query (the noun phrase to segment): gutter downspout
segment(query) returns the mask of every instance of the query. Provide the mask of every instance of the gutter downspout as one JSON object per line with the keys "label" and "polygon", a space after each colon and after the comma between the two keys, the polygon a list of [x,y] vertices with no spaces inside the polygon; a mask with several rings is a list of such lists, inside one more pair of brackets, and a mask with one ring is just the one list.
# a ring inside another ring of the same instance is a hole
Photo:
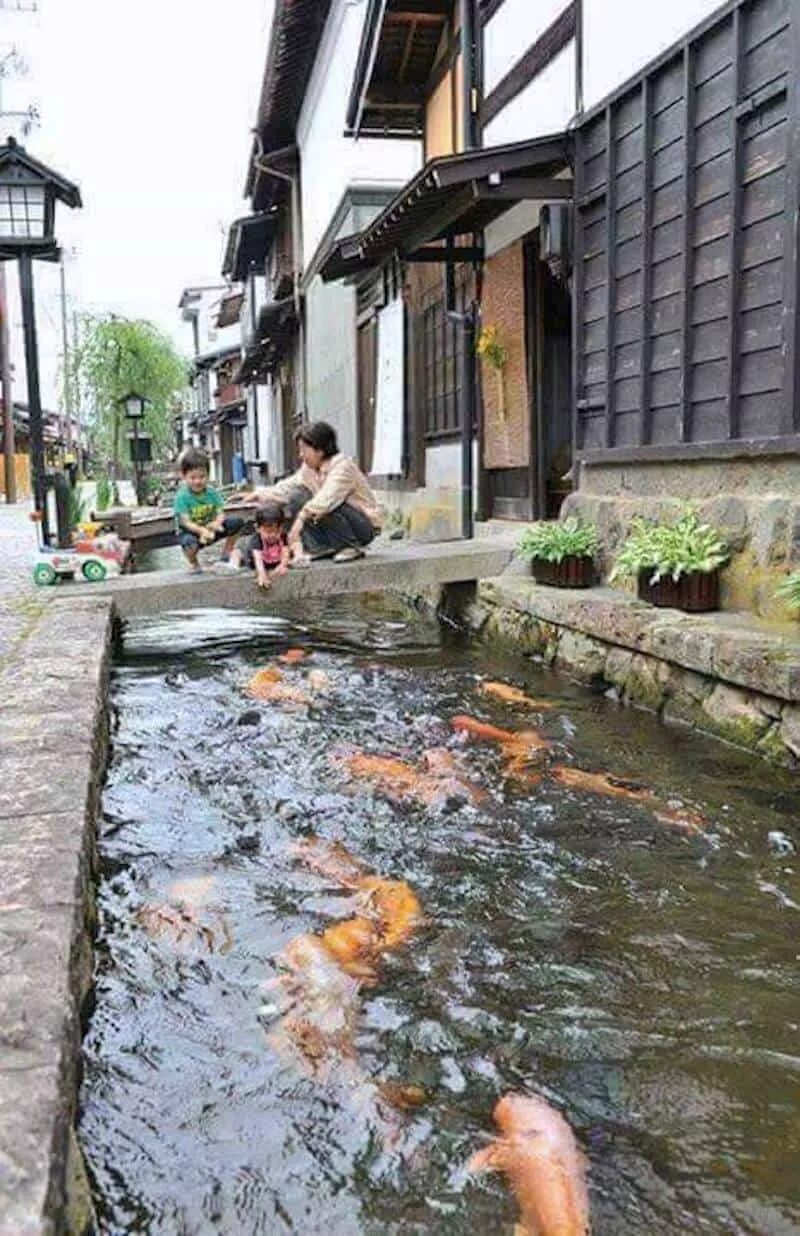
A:
{"label": "gutter downspout", "polygon": [[[305,335],[300,288],[302,261],[300,191],[299,187],[299,176],[281,171],[266,163],[263,158],[263,142],[259,132],[254,129],[255,148],[253,163],[259,173],[277,179],[290,186],[290,208],[292,229],[293,297],[296,317],[298,322],[298,331],[301,362],[300,375],[300,397],[298,404],[305,418],[306,380],[306,356]],[[283,151],[273,152],[273,157]]]}
{"label": "gutter downspout", "polygon": [[[455,314],[455,270],[452,257],[448,255],[449,316],[460,323],[463,337],[461,435],[462,538],[471,540],[474,535],[474,494],[473,425],[479,402],[477,382],[476,331],[479,309],[477,297],[459,314]],[[464,151],[471,150],[476,146],[477,91],[475,41],[476,31],[475,0],[459,0],[461,61],[462,65],[462,122]],[[481,286],[478,263],[473,263],[477,286]],[[479,479],[482,462],[479,448]],[[479,424],[478,443],[483,439]],[[448,239],[448,247],[452,249],[452,238]]]}

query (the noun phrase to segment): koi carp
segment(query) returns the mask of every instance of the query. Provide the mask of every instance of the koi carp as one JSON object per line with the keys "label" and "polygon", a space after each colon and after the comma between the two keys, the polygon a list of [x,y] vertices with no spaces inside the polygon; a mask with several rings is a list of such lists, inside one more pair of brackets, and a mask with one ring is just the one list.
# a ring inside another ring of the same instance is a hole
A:
{"label": "koi carp", "polygon": [[518,688],[499,682],[482,682],[479,687],[482,693],[498,699],[503,702],[537,711],[552,710],[553,704],[547,701],[532,698]]}
{"label": "koi carp", "polygon": [[493,1115],[500,1134],[491,1145],[475,1154],[468,1165],[471,1172],[498,1171],[503,1173],[511,1185],[520,1209],[520,1221],[515,1230],[516,1236],[588,1236],[590,1229],[588,1193],[586,1183],[586,1161],[566,1120],[541,1097],[510,1093],[504,1096],[495,1106]]}

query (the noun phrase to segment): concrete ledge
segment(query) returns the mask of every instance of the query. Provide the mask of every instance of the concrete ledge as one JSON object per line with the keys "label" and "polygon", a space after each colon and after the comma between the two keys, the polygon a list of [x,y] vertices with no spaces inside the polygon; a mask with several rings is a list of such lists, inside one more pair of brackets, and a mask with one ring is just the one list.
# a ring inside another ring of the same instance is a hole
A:
{"label": "concrete ledge", "polygon": [[85,595],[73,609],[49,608],[25,643],[23,653],[1,676],[0,753],[4,775],[0,789],[0,1146],[0,1236],[49,1236],[54,1233],[89,1230],[90,1201],[85,1188],[76,1190],[74,1182],[83,1180],[73,1129],[77,1091],[81,1028],[80,1009],[91,983],[92,876],[97,799],[106,746],[106,690],[113,610],[109,600]]}
{"label": "concrete ledge", "polygon": [[92,597],[113,597],[118,617],[125,619],[172,611],[211,607],[270,609],[287,601],[394,589],[410,595],[438,585],[473,581],[500,574],[510,562],[514,543],[498,536],[490,540],[458,541],[421,545],[398,542],[369,551],[364,559],[351,564],[316,563],[308,570],[291,572],[266,592],[257,587],[252,572],[235,572],[217,568],[192,576],[187,570],[163,571],[120,577],[101,585],[63,584],[52,588],[53,601],[75,604],[82,600],[90,587]]}
{"label": "concrete ledge", "polygon": [[465,619],[486,638],[511,645],[600,688],[619,701],[656,712],[666,720],[699,729],[776,762],[795,767],[800,761],[800,641],[796,628],[776,628],[741,614],[685,615],[678,612],[654,609],[618,591],[603,588],[578,592],[537,586],[528,578],[510,575],[481,583],[476,601],[466,609]]}
{"label": "concrete ledge", "polygon": [[510,576],[481,582],[478,599],[492,605],[507,607],[631,651],[645,653],[692,671],[790,702],[800,702],[800,625],[776,626],[743,614],[724,612],[705,615],[691,615],[672,610],[657,609],[615,589],[565,590],[536,585],[528,578]]}

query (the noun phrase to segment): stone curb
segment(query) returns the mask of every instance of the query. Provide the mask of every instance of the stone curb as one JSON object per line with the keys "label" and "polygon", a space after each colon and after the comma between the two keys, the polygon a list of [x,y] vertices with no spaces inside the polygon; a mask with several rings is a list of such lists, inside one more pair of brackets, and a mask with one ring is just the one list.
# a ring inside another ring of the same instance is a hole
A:
{"label": "stone curb", "polygon": [[505,576],[480,582],[478,600],[494,606],[510,608],[601,641],[670,662],[683,668],[792,703],[800,702],[800,632],[788,627],[777,628],[743,614],[725,613],[690,615],[671,610],[659,610],[612,588],[596,588],[586,592],[556,589],[534,584],[529,578]]}
{"label": "stone curb", "polygon": [[3,705],[0,717],[0,756],[4,775],[0,783],[0,1195],[0,1236],[47,1236],[91,1230],[91,1204],[74,1131],[81,1038],[81,1006],[91,986],[92,884],[96,811],[107,746],[107,690],[112,628],[112,602],[106,598],[86,598],[71,609],[49,606],[22,651],[0,676]]}

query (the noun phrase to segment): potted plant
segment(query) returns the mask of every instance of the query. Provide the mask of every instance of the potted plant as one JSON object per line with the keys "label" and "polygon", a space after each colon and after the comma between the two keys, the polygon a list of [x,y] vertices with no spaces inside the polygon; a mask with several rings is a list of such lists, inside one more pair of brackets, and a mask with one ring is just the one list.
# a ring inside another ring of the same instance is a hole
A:
{"label": "potted plant", "polygon": [[800,570],[795,570],[779,585],[775,592],[775,596],[786,599],[789,608],[800,611]]}
{"label": "potted plant", "polygon": [[561,522],[554,521],[537,523],[526,529],[520,540],[518,548],[521,557],[531,562],[532,572],[537,583],[569,588],[586,588],[592,585],[594,577],[594,555],[599,547],[596,530],[572,516]]}
{"label": "potted plant", "polygon": [[719,569],[729,559],[729,550],[723,539],[711,526],[699,522],[696,513],[687,510],[673,525],[657,524],[641,519],[633,519],[626,541],[617,556],[611,580],[627,576],[636,579],[639,598],[657,606],[676,608],[689,612],[708,612],[719,608]]}

